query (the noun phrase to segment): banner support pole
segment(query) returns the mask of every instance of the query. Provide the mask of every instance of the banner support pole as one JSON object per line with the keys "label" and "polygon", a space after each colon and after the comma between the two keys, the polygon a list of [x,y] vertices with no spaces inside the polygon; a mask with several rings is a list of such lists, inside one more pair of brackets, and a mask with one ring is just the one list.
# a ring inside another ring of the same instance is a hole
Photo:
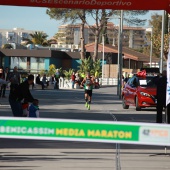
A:
{"label": "banner support pole", "polygon": [[164,40],[165,26],[165,12],[163,9],[162,20],[162,28],[161,41],[161,49],[160,62],[160,73],[164,72],[163,71],[163,62],[164,48]]}

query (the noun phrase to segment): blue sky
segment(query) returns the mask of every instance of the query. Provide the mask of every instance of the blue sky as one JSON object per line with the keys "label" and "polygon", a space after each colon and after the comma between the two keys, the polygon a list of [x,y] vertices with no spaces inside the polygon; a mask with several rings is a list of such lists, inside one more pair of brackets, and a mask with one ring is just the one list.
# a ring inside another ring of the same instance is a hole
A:
{"label": "blue sky", "polygon": [[[61,21],[52,20],[46,13],[46,9],[48,8],[32,7],[24,7],[6,6],[0,6],[0,29],[11,29],[16,27],[21,28],[23,28],[27,30],[33,30],[42,31],[46,33],[50,36],[48,38],[52,37],[58,30],[58,26],[59,26],[64,23],[61,22]],[[151,11],[145,16],[141,16],[141,17],[146,19],[150,19],[151,15],[155,13],[163,14],[162,13],[162,11]],[[90,24],[93,24],[93,22],[90,17],[89,20],[90,20]],[[115,22],[117,21],[112,21]],[[148,24],[147,22],[146,25]]]}

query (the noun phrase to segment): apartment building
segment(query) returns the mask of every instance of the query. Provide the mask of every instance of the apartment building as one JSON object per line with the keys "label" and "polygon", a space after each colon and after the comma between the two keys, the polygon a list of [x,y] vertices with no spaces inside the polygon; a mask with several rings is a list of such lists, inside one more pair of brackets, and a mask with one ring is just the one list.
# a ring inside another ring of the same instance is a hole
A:
{"label": "apartment building", "polygon": [[[141,27],[135,27],[125,26],[124,24],[123,29],[122,42],[124,47],[134,48],[135,49],[140,48],[145,46],[146,42],[146,29]],[[116,46],[118,45],[119,30],[119,26],[114,24],[110,22],[107,24],[107,37],[109,41],[109,44],[113,44],[111,45]]]}
{"label": "apartment building", "polygon": [[[146,29],[141,27],[136,27],[124,26],[123,29],[123,42],[122,42],[124,47],[134,48],[135,49],[143,47],[147,44],[146,41]],[[77,45],[80,44],[80,36],[81,24],[75,24],[77,25],[69,24],[65,25],[61,25],[58,29],[58,44],[73,44]],[[107,35],[109,42],[109,44],[113,44],[111,45],[116,46],[118,45],[118,40],[119,26],[112,24],[114,23],[109,22],[107,25],[107,33],[105,36]],[[93,31],[86,25],[84,30],[85,44],[87,44],[91,43],[95,41],[95,37]]]}
{"label": "apartment building", "polygon": [[30,35],[30,34],[36,32],[32,30],[26,30],[23,28],[14,28],[12,29],[0,29],[0,48],[3,44],[12,43],[21,44],[24,38],[31,38]]}
{"label": "apartment building", "polygon": [[[73,44],[78,45],[80,44],[80,40],[81,36],[80,33],[81,28],[81,24],[74,24],[76,25],[70,24],[66,24],[68,25],[63,25],[59,26],[57,36],[58,36],[57,39],[58,44]],[[85,26],[84,30],[85,44],[89,43],[88,42],[88,30],[89,30],[87,26]]]}

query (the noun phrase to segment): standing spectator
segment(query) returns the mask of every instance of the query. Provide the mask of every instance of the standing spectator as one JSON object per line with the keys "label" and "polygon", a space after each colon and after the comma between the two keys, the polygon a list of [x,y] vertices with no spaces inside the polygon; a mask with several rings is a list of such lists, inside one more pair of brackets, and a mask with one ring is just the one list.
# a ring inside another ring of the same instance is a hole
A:
{"label": "standing spectator", "polygon": [[[4,79],[4,69],[2,65],[0,68],[0,72],[2,75],[1,74],[1,79],[5,80]],[[1,98],[3,86],[3,84],[1,84],[0,87],[0,98]],[[2,82],[2,81],[1,80],[1,82]]]}
{"label": "standing spectator", "polygon": [[[9,81],[9,75],[10,77],[9,73],[10,75],[8,67],[6,67],[4,72],[3,73],[3,78],[5,81]],[[3,98],[7,97],[5,95],[7,84],[3,84],[1,87],[0,92],[0,97],[2,94],[2,98]]]}
{"label": "standing spectator", "polygon": [[59,89],[59,82],[60,74],[59,69],[56,69],[55,77],[55,81],[56,81],[54,85],[54,89]]}
{"label": "standing spectator", "polygon": [[166,94],[167,78],[167,73],[165,69],[162,73],[162,77],[159,78],[159,81],[157,81],[157,95],[156,93],[157,101],[157,111],[156,122],[158,123],[162,123],[162,112],[164,107],[166,107]]}
{"label": "standing spectator", "polygon": [[42,86],[42,90],[44,90],[44,84],[41,80],[40,82],[40,74],[38,74],[38,76],[36,78],[36,84],[38,84]]}
{"label": "standing spectator", "polygon": [[10,93],[13,93],[20,83],[20,73],[18,72],[18,68],[15,66],[13,70],[14,71],[10,73],[9,77],[10,83],[11,81],[10,89]]}
{"label": "standing spectator", "polygon": [[60,77],[60,74],[59,69],[56,69],[55,77],[58,78]]}
{"label": "standing spectator", "polygon": [[7,81],[3,79],[3,73],[0,73],[0,88],[3,84],[7,84],[8,82]]}
{"label": "standing spectator", "polygon": [[50,78],[51,85],[52,84],[54,84],[55,80],[55,78],[53,74]]}
{"label": "standing spectator", "polygon": [[75,79],[76,79],[75,72],[73,72],[71,77],[72,83],[72,89],[74,89]]}
{"label": "standing spectator", "polygon": [[0,73],[0,89],[1,87],[1,86],[8,83],[8,82],[3,79],[3,73]]}
{"label": "standing spectator", "polygon": [[124,79],[124,86],[126,84],[130,77],[130,75],[128,73]]}
{"label": "standing spectator", "polygon": [[100,87],[99,78],[99,71],[97,71],[96,70],[94,79],[95,81],[95,88],[99,88]]}
{"label": "standing spectator", "polygon": [[43,84],[49,86],[49,81],[47,79],[46,74],[44,74],[42,80]]}
{"label": "standing spectator", "polygon": [[79,84],[80,86],[80,80],[79,73],[77,71],[75,74],[76,78],[75,79]]}
{"label": "standing spectator", "polygon": [[31,85],[32,84],[34,80],[34,76],[33,75],[29,75],[27,80],[17,86],[14,91],[10,91],[9,98],[9,102],[12,110],[13,116],[17,117],[21,117],[23,116],[22,101],[22,100],[26,100],[28,102],[33,102],[34,99],[31,94],[29,89],[29,85]]}

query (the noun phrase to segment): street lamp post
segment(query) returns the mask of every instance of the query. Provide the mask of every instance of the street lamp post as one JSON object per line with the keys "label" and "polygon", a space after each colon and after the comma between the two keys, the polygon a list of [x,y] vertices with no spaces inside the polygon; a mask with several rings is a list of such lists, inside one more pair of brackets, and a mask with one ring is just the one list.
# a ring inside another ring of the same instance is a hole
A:
{"label": "street lamp post", "polygon": [[120,75],[119,71],[120,67],[120,42],[121,44],[120,40],[120,36],[121,28],[120,29],[121,25],[120,27],[121,23],[121,18],[117,18],[119,19],[119,24],[118,37],[118,51],[117,64],[117,95],[119,96],[120,95],[119,91],[120,83],[120,76],[118,75]]}
{"label": "street lamp post", "polygon": [[120,29],[119,40],[120,38],[119,43],[120,43],[119,46],[119,99],[121,99],[121,95],[122,85],[122,71],[123,65],[122,50],[122,44],[123,30],[123,10],[121,10],[120,23]]}
{"label": "street lamp post", "polygon": [[[118,40],[118,59],[117,61],[118,65],[117,63],[118,67],[118,75],[117,90],[117,94],[119,97],[119,99],[121,99],[122,81],[122,69],[123,65],[122,50],[122,43],[123,27],[123,10],[121,10],[121,12],[120,17],[116,18],[119,19],[119,25]],[[107,17],[110,18],[115,18],[113,17]]]}

